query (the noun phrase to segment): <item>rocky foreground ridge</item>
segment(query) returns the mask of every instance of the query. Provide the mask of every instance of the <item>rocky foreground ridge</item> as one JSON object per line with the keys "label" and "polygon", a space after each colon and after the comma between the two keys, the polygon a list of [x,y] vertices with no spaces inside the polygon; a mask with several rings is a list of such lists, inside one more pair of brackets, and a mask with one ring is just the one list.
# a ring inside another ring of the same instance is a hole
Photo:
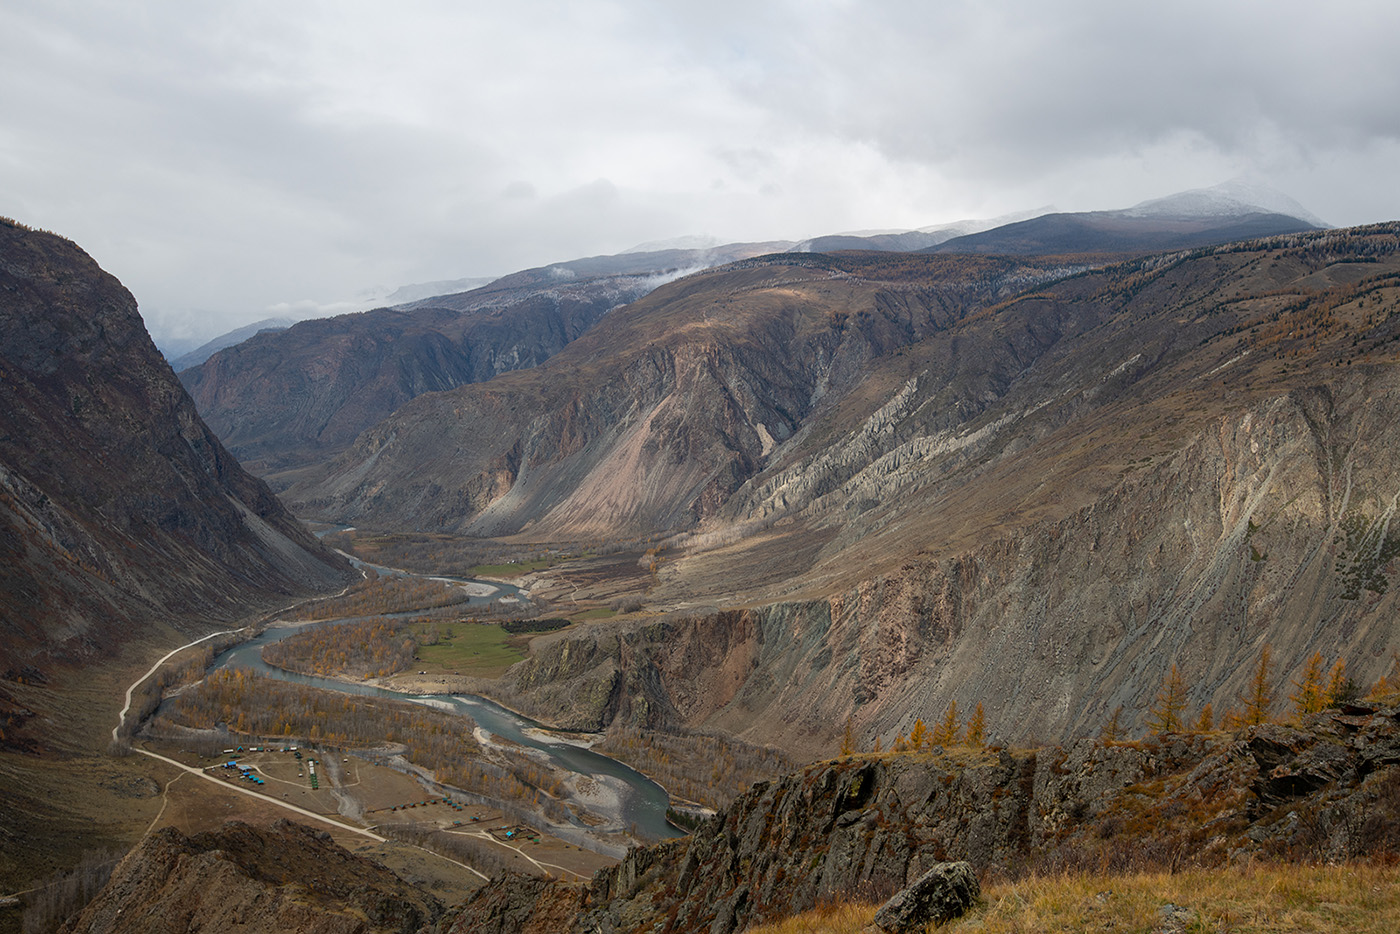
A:
{"label": "rocky foreground ridge", "polygon": [[956,750],[842,758],[769,783],[761,783],[686,839],[631,851],[619,866],[599,872],[587,887],[508,877],[493,880],[465,905],[450,910],[435,930],[456,934],[534,930],[590,932],[731,932],[809,909],[823,899],[881,899],[906,886],[937,862],[967,859],[983,876],[1072,867],[1108,872],[1224,863],[1249,857],[1334,860],[1394,852],[1400,829],[1400,707],[1318,715],[1301,728],[1266,724],[1238,734],[1168,735],[1134,743],[1081,742],[1029,752]]}
{"label": "rocky foreground ridge", "polygon": [[[1329,710],[1296,727],[1267,724],[1236,733],[1168,734],[1137,742],[1089,740],[1031,751],[962,748],[844,757],[753,788],[686,839],[631,850],[619,865],[600,872],[586,885],[508,874],[492,880],[464,903],[445,909],[400,888],[382,870],[362,864],[309,830],[280,825],[268,832],[237,825],[190,840],[168,831],[146,839],[117,869],[110,884],[68,931],[173,930],[196,915],[204,932],[238,931],[253,923],[296,931],[413,931],[429,934],[517,934],[521,932],[730,932],[809,909],[820,900],[883,900],[943,860],[968,860],[983,879],[1068,868],[1107,872],[1222,864],[1245,859],[1340,860],[1395,853],[1400,834],[1400,706]],[[149,923],[144,929],[119,920],[132,918]],[[229,896],[222,910],[211,898]]]}
{"label": "rocky foreground ridge", "polygon": [[308,934],[411,934],[441,915],[442,906],[377,863],[352,854],[332,842],[328,834],[284,820],[265,830],[231,821],[220,830],[187,837],[171,827],[147,836],[120,864],[99,896],[61,930],[65,932],[103,932],[107,934],[181,934],[188,931],[276,931]]}

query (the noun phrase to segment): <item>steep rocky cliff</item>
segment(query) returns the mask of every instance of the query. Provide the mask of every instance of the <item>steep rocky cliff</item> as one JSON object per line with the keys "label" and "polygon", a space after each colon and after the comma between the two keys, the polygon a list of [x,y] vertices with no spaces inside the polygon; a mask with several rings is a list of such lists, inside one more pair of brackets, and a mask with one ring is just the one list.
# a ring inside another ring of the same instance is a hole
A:
{"label": "steep rocky cliff", "polygon": [[347,563],[321,547],[260,482],[243,471],[207,428],[145,331],[130,293],[70,241],[0,221],[0,634],[0,672],[10,668],[10,678],[40,657],[86,658],[152,620],[180,618],[179,625],[192,628],[277,600],[342,585],[351,576]]}
{"label": "steep rocky cliff", "polygon": [[765,244],[732,244],[718,251],[672,250],[589,258],[518,272],[471,291],[421,300],[398,307],[304,322],[280,332],[260,334],[179,374],[202,414],[226,445],[251,469],[281,485],[286,474],[337,455],[359,435],[417,395],[490,379],[500,373],[537,366],[588,330],[610,310],[637,299],[683,271],[764,252]]}
{"label": "steep rocky cliff", "polygon": [[632,850],[619,866],[599,872],[588,886],[544,885],[510,876],[495,879],[464,905],[450,910],[436,929],[443,932],[494,930],[492,919],[510,916],[513,930],[541,930],[595,932],[729,932],[812,908],[819,900],[890,895],[940,860],[966,859],[983,875],[1075,868],[1112,872],[1220,864],[1251,855],[1291,858],[1345,859],[1392,852],[1400,823],[1400,710],[1393,707],[1320,715],[1301,728],[1266,725],[1236,734],[1168,735],[1144,743],[1108,744],[1088,740],[1029,752],[956,750],[845,758],[758,786],[682,841]]}
{"label": "steep rocky cliff", "polygon": [[648,598],[653,606],[740,605],[734,613],[677,612],[660,623],[601,625],[540,642],[540,654],[510,676],[502,690],[540,716],[602,725],[618,717],[719,727],[796,750],[835,740],[848,715],[866,744],[908,731],[917,716],[933,722],[955,700],[964,712],[983,702],[992,734],[1008,741],[1093,734],[1118,705],[1137,726],[1172,663],[1188,675],[1190,709],[1233,704],[1264,644],[1272,644],[1280,678],[1296,678],[1313,652],[1344,662],[1360,681],[1379,677],[1400,645],[1392,580],[1400,548],[1391,524],[1400,482],[1393,459],[1400,416],[1398,230],[1389,226],[1164,257],[1081,275],[979,313],[871,365],[862,386],[794,432],[694,535],[674,539]]}
{"label": "steep rocky cliff", "polygon": [[325,472],[311,472],[286,492],[291,501],[315,514],[361,523],[504,535],[529,527],[532,535],[625,537],[691,527],[721,507],[812,414],[842,398],[858,384],[872,360],[955,324],[971,310],[1068,271],[1063,263],[973,257],[843,256],[786,254],[747,261],[675,282],[616,312],[540,367],[504,374],[488,382],[419,397],[365,434]]}

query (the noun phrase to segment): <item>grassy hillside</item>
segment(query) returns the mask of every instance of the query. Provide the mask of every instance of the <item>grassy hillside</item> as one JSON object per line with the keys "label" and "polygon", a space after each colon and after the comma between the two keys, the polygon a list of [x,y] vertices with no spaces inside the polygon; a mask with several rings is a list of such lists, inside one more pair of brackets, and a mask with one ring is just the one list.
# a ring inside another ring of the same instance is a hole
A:
{"label": "grassy hillside", "polygon": [[[1079,934],[1086,931],[1141,932],[1232,932],[1236,934],[1288,934],[1305,931],[1321,934],[1380,934],[1400,929],[1400,868],[1392,863],[1352,863],[1333,865],[1250,863],[1235,867],[1126,875],[1071,873],[984,885],[980,905],[963,917],[938,928],[939,934],[1025,934]],[[750,928],[748,934],[857,934],[870,923],[878,905],[844,902],[828,905],[784,921]]]}

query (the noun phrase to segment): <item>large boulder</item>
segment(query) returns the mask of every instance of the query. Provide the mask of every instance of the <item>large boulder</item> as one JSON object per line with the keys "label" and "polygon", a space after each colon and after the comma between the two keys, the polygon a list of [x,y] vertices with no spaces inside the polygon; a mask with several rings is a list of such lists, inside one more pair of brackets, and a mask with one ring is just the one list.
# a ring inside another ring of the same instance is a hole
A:
{"label": "large boulder", "polygon": [[866,930],[872,934],[901,934],[922,929],[929,924],[946,922],[959,917],[975,903],[980,893],[980,887],[970,864],[965,861],[938,863],[912,884],[889,899],[877,912],[871,924]]}

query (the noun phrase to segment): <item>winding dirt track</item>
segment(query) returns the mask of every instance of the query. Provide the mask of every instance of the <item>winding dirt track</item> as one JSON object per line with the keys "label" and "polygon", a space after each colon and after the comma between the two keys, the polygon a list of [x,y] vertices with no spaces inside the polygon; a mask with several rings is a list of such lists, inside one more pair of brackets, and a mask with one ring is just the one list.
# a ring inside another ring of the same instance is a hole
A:
{"label": "winding dirt track", "polygon": [[366,829],[351,825],[241,786],[220,780],[201,769],[197,769],[165,756],[133,746],[132,751],[169,764],[184,771],[216,784],[221,788],[254,797],[282,808],[344,830],[364,836],[379,842],[386,842],[387,838]]}
{"label": "winding dirt track", "polygon": [[219,636],[242,631],[246,626],[239,629],[229,630],[212,633],[177,648],[171,651],[154,663],[150,669],[128,687],[125,693],[125,703],[119,714],[117,725],[113,727],[112,734],[113,742],[118,741],[118,734],[130,709],[133,692],[140,684],[150,677],[168,660],[185,649]]}
{"label": "winding dirt track", "polygon": [[570,874],[582,881],[587,881],[589,877],[557,864],[539,861],[534,858],[520,848],[503,842],[485,831],[467,831],[445,830],[445,833],[478,838],[503,847],[516,853],[537,867],[548,875],[547,869],[558,870],[561,875]]}
{"label": "winding dirt track", "polygon": [[[386,838],[363,828],[357,827],[299,807],[264,794],[220,780],[201,769],[192,767],[173,759],[133,745],[132,751],[163,762],[215,784],[222,788],[257,798],[282,808],[353,833],[368,837],[378,842],[386,842]],[[243,631],[239,629],[212,633],[172,650],[160,659],[144,674],[129,686],[125,695],[125,705],[119,713],[118,722],[112,731],[112,739],[116,741],[131,705],[132,694],[139,685],[154,674],[165,662],[183,650],[218,636]]]}
{"label": "winding dirt track", "polygon": [[[176,768],[217,785],[222,789],[234,791],[261,800],[310,819],[365,837],[380,843],[387,842],[387,838],[373,832],[297,806],[261,793],[223,781],[201,769],[192,767],[173,759],[132,745],[132,751],[168,764]],[[155,662],[149,670],[130,685],[125,692],[125,701],[112,732],[113,742],[118,741],[119,734],[131,706],[132,695],[137,687],[156,672],[165,662],[183,650],[219,636],[242,631],[243,627],[239,629],[215,632],[174,649]],[[472,873],[484,881],[489,881],[489,877],[473,867],[429,850],[423,851],[451,862]]]}

